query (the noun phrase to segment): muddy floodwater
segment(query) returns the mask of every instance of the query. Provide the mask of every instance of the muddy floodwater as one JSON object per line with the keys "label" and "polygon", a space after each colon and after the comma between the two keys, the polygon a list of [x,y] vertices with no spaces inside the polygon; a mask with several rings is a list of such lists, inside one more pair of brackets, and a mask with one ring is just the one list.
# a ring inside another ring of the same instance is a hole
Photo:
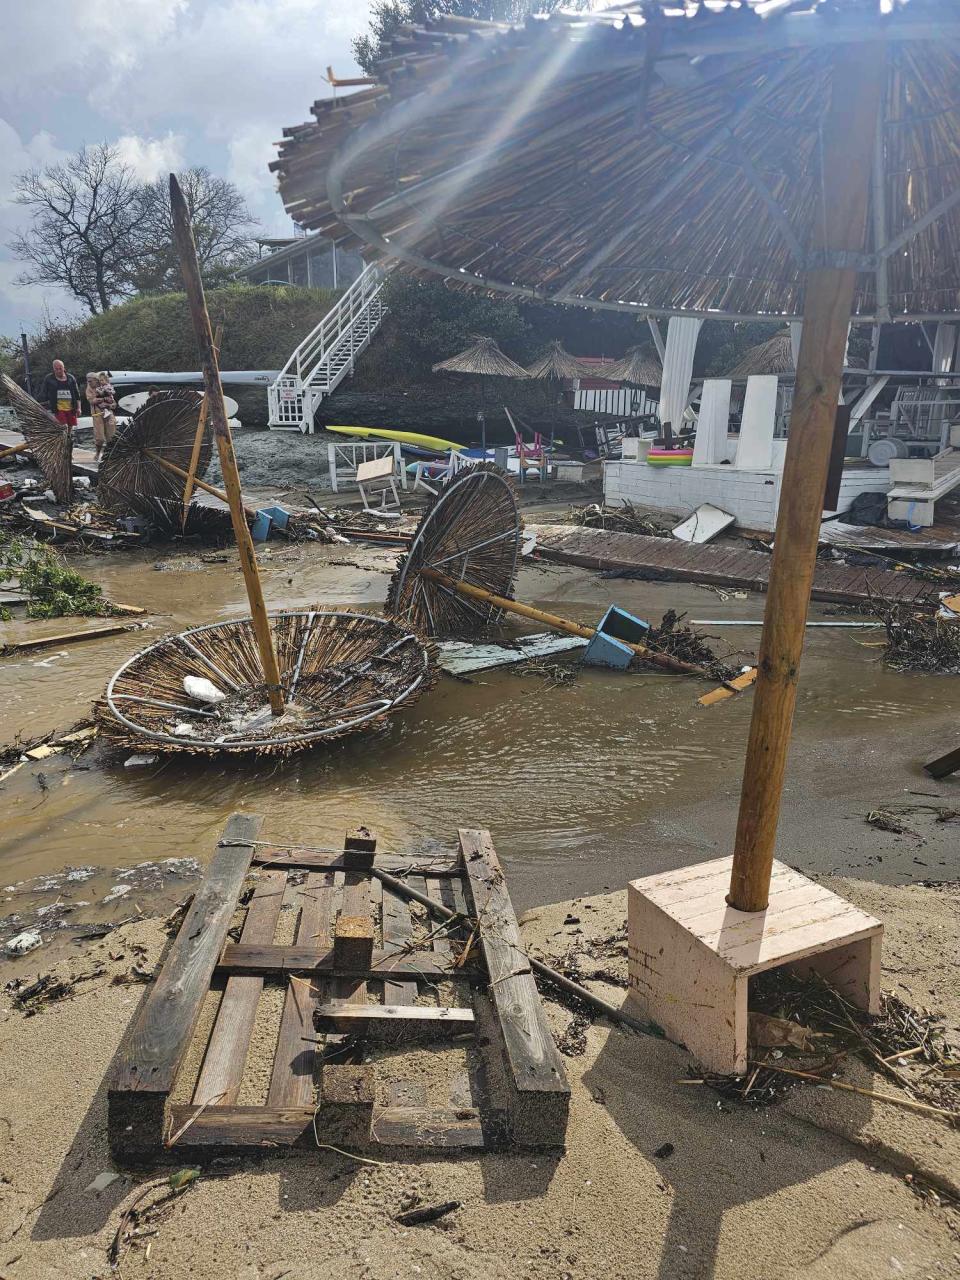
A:
{"label": "muddy floodwater", "polygon": [[[576,681],[556,686],[506,670],[478,673],[469,684],[444,677],[419,703],[391,718],[383,729],[285,760],[179,757],[132,769],[97,745],[75,764],[65,755],[27,764],[1,785],[0,875],[5,886],[79,865],[98,868],[85,899],[98,908],[122,869],[170,857],[208,860],[223,822],[236,808],[264,813],[269,836],[324,847],[340,843],[345,829],[363,822],[377,829],[383,849],[451,846],[459,825],[491,829],[518,909],[623,885],[637,875],[731,851],[751,694],[702,710],[694,702],[706,686],[695,680],[658,673],[584,670]],[[907,824],[917,836],[882,833],[864,823],[865,813],[884,803],[937,804],[911,792],[960,801],[957,780],[934,783],[919,770],[923,759],[955,743],[958,678],[893,673],[880,665],[880,629],[809,631],[782,824],[780,857],[816,872],[836,871],[886,881],[957,878],[957,824],[933,822],[925,809]],[[111,599],[149,607],[151,630],[0,661],[3,680],[0,740],[34,736],[87,718],[107,679],[128,655],[165,631],[242,615],[247,609],[233,551],[223,563],[153,548],[131,554],[71,558]],[[611,601],[655,622],[668,607],[705,619],[762,617],[763,599],[685,584],[606,580],[589,571],[552,565],[524,566],[517,597],[581,621],[596,621]],[[276,541],[260,555],[269,606],[379,606],[396,554],[365,546],[288,546]],[[714,629],[718,651],[754,655],[759,627]],[[60,621],[6,624],[5,637],[64,630]],[[125,894],[108,909],[128,911],[146,889]]]}

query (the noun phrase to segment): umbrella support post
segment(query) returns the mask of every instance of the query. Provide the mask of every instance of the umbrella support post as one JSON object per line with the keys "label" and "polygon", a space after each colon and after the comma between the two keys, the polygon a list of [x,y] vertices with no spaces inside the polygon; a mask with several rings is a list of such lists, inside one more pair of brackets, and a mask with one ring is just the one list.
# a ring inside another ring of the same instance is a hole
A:
{"label": "umbrella support post", "polygon": [[[187,476],[184,487],[181,527],[185,531],[189,507],[196,480],[196,473],[199,463],[206,426],[208,401],[205,394],[202,401],[198,419],[198,423]],[[218,325],[214,337],[214,348],[218,361],[222,342],[222,326]]]}
{"label": "umbrella support post", "polygon": [[[421,575],[460,595],[481,601],[495,608],[527,618],[564,633],[589,639],[596,635],[596,629],[540,610],[509,598],[500,596],[472,584],[451,578],[429,567],[422,567],[419,571]],[[706,679],[714,679],[705,668],[676,659],[640,644],[623,641],[639,657],[672,672],[699,676]]]}
{"label": "umbrella support post", "polygon": [[26,452],[29,448],[28,442],[24,441],[23,443],[0,450],[0,461],[8,457]]}
{"label": "umbrella support post", "polygon": [[176,244],[193,324],[198,344],[205,388],[205,399],[215,439],[250,609],[271,711],[274,716],[282,715],[285,706],[277,657],[259,575],[252,538],[246,520],[237,465],[224,400],[212,330],[207,309],[188,209],[175,175],[170,174],[171,207]]}
{"label": "umbrella support post", "polygon": [[[143,453],[171,474],[185,480],[189,478],[189,472],[152,450],[146,448]],[[208,493],[229,505],[229,498],[226,492],[212,485],[198,477],[194,476],[193,481],[194,487]],[[247,517],[252,520],[256,519],[259,511],[244,505],[243,510]]]}
{"label": "umbrella support post", "polygon": [[879,1009],[881,923],[774,858],[774,848],[841,378],[856,281],[856,267],[832,263],[830,258],[862,252],[875,130],[885,66],[883,48],[866,44],[845,47],[834,55],[832,98],[822,142],[823,218],[814,250],[825,262],[806,274],[804,323],[758,665],[759,671],[747,751],[734,855],[631,882],[628,893],[629,973],[632,1002],[643,1015],[663,1025],[669,1038],[685,1044],[706,1068],[725,1074],[746,1070],[749,977],[778,965],[821,974],[863,1009]]}

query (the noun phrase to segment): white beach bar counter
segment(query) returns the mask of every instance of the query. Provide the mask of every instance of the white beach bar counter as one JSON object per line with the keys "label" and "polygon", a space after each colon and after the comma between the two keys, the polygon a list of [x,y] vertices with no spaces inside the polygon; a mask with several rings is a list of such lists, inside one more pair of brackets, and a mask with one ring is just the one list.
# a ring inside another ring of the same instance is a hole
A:
{"label": "white beach bar counter", "polygon": [[[760,375],[748,379],[741,434],[729,435],[726,429],[729,412],[730,382],[719,378],[704,382],[697,439],[692,466],[657,467],[646,465],[644,441],[624,441],[624,458],[604,463],[604,502],[613,506],[628,503],[683,515],[708,502],[733,515],[740,526],[771,532],[775,529],[786,440],[773,438],[776,376]],[[843,469],[838,510],[845,511],[859,494],[869,492],[886,493],[891,487],[890,469],[867,466]],[[631,449],[639,456],[629,456]]]}

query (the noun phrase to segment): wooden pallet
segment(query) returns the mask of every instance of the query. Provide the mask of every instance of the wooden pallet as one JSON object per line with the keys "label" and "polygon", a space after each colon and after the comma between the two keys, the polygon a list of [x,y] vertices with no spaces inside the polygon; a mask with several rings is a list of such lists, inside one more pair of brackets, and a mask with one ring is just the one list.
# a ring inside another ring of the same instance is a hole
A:
{"label": "wooden pallet", "polygon": [[[617,533],[568,525],[525,525],[526,534],[536,534],[536,551],[545,559],[596,569],[634,571],[654,578],[738,587],[763,593],[767,588],[772,559],[768,553],[728,546],[712,547],[629,533]],[[811,598],[836,603],[869,603],[873,600],[898,601],[931,608],[937,605],[937,587],[928,581],[895,571],[817,562]]]}
{"label": "wooden pallet", "polygon": [[[118,1160],[197,1159],[231,1150],[323,1145],[361,1149],[428,1148],[559,1147],[564,1144],[570,1089],[530,971],[500,865],[487,831],[460,830],[457,855],[413,856],[377,854],[375,838],[363,828],[347,836],[342,854],[261,843],[261,817],[235,813],[226,825],[212,864],[118,1053],[107,1091],[112,1152]],[[254,1104],[245,1070],[252,1043],[263,1045],[270,987],[283,992],[269,1081]],[[453,925],[430,918],[430,908],[406,899],[389,877],[459,916]],[[428,1046],[432,1095],[410,1062]]]}

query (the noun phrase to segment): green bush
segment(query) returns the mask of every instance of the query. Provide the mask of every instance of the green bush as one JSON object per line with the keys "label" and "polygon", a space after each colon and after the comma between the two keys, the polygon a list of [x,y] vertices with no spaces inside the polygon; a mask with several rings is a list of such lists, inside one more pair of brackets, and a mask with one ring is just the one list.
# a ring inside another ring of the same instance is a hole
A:
{"label": "green bush", "polygon": [[35,543],[0,538],[0,570],[18,581],[19,587],[29,598],[26,615],[31,618],[53,618],[63,616],[109,616],[118,611],[102,597],[102,588],[66,566],[52,549]]}

